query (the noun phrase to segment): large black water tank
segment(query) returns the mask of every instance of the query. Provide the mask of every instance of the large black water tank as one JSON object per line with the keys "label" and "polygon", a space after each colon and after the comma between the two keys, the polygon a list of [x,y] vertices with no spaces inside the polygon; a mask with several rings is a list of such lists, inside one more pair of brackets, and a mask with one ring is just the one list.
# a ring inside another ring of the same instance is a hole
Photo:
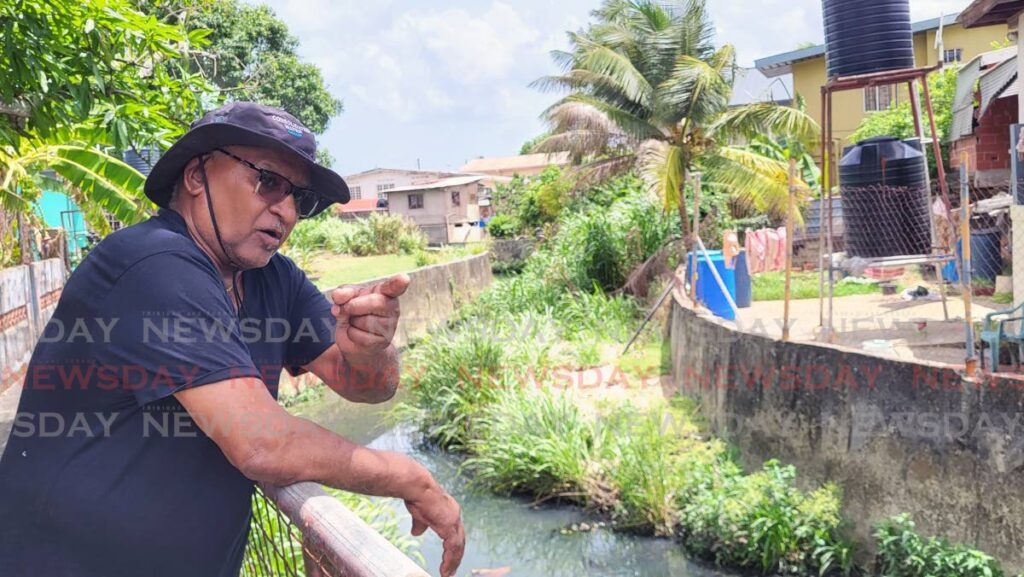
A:
{"label": "large black water tank", "polygon": [[841,200],[845,223],[844,241],[847,254],[852,257],[874,258],[901,255],[922,255],[931,253],[931,234],[929,204],[929,194],[925,172],[925,158],[919,139],[903,141],[887,136],[863,141],[845,149],[839,164]]}
{"label": "large black water tank", "polygon": [[909,0],[823,0],[823,9],[828,76],[848,76],[914,67],[913,36],[911,27]]}

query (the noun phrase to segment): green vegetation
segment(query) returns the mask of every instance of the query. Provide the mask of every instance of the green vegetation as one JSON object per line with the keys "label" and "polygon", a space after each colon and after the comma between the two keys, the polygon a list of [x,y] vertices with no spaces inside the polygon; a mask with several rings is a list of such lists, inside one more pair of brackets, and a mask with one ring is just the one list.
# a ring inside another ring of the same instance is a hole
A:
{"label": "green vegetation", "polygon": [[[879,136],[890,136],[902,139],[916,137],[914,120],[910,100],[902,98],[887,110],[868,114],[850,137],[850,142],[857,142]],[[948,140],[952,123],[953,110],[959,66],[949,66],[929,75],[927,80],[935,117],[937,136],[942,143],[941,150],[945,166],[949,167],[949,144]],[[928,146],[926,152],[929,156],[929,166],[936,167],[931,149]],[[926,121],[924,128],[926,137],[930,135],[930,127]]]}
{"label": "green vegetation", "polygon": [[413,222],[398,216],[374,214],[367,218],[351,221],[342,221],[326,212],[315,218],[298,222],[287,241],[287,246],[290,250],[305,251],[328,251],[335,254],[346,254],[358,256],[393,254],[412,254],[425,248],[427,243],[426,238],[418,226]]}
{"label": "green vegetation", "polygon": [[[754,301],[784,300],[784,272],[764,272],[752,276],[752,293]],[[791,299],[804,299],[819,298],[819,274],[815,272],[792,272],[791,277]],[[848,277],[834,284],[833,295],[839,297],[844,296],[879,293],[878,283],[872,280]]]}
{"label": "green vegetation", "polygon": [[342,111],[342,103],[328,91],[318,67],[298,58],[299,41],[268,5],[252,5],[236,0],[139,0],[144,11],[159,18],[181,23],[189,31],[202,31],[208,44],[202,52],[195,55],[190,67],[196,72],[203,71],[217,87],[229,94],[232,99],[260,102],[287,110],[313,132],[319,134],[325,131],[331,119]]}
{"label": "green vegetation", "polygon": [[[260,492],[255,492],[252,499],[252,511],[250,537],[241,573],[242,577],[252,577],[266,575],[304,575],[303,547],[299,530],[287,522],[287,518]],[[395,511],[386,500],[342,491],[328,487],[323,487],[327,492],[339,500],[363,521],[407,555],[423,564],[418,541],[410,536],[399,524]]]}
{"label": "green vegetation", "polygon": [[942,539],[933,538],[925,539],[916,533],[914,524],[907,515],[899,515],[882,523],[876,528],[875,535],[877,543],[876,573],[888,577],[1001,577],[1005,575],[999,562],[982,552],[960,545],[952,545]]}

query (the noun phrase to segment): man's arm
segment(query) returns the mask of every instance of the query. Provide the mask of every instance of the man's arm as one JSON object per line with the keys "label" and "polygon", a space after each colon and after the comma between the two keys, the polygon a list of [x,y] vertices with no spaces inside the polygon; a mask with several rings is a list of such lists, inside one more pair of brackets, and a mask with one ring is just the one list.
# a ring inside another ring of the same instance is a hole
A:
{"label": "man's arm", "polygon": [[392,343],[400,315],[399,296],[404,293],[410,282],[408,275],[400,274],[374,285],[365,287],[343,287],[332,291],[332,312],[337,320],[335,343],[311,363],[303,367],[313,373],[338,394],[353,402],[380,403],[393,397],[398,388],[400,370],[397,351]]}
{"label": "man's arm", "polygon": [[439,486],[426,469],[411,459],[401,454],[370,449],[354,443],[307,420],[289,414],[274,400],[261,380],[241,377],[177,392],[175,396],[204,433],[216,443],[231,464],[251,480],[283,486],[303,481],[311,481],[362,494],[403,499],[413,518],[413,535],[420,535],[429,527],[444,540],[444,552],[441,568],[442,576],[453,575],[462,558],[465,540],[458,504]]}
{"label": "man's arm", "polygon": [[311,363],[303,367],[323,381],[327,386],[349,401],[361,403],[382,403],[393,397],[399,385],[400,366],[398,352],[392,344],[374,356],[361,358],[356,355],[344,355],[338,346],[333,345]]}

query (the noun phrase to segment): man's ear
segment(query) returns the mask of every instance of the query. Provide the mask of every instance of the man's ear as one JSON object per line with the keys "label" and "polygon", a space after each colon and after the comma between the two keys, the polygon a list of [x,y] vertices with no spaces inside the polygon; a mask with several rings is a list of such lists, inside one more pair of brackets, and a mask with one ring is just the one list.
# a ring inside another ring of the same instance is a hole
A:
{"label": "man's ear", "polygon": [[202,176],[199,165],[201,157],[198,156],[188,161],[183,170],[183,179],[182,177],[183,192],[192,196],[198,196],[204,193],[204,185]]}

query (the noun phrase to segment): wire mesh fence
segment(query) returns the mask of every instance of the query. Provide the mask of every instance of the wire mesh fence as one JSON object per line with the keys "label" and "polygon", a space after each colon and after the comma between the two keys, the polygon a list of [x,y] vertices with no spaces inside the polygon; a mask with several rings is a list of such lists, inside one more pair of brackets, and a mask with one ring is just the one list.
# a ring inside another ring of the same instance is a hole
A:
{"label": "wire mesh fence", "polygon": [[252,514],[249,539],[243,560],[242,577],[342,577],[342,573],[325,560],[322,553],[304,544],[303,536],[300,531],[272,500],[268,499],[263,490],[257,486],[252,498]]}

